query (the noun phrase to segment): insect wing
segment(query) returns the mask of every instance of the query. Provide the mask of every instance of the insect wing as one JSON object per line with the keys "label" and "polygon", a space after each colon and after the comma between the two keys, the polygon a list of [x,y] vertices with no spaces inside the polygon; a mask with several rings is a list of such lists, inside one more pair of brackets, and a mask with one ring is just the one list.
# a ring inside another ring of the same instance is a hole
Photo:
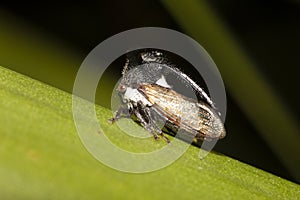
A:
{"label": "insect wing", "polygon": [[138,90],[154,105],[156,110],[166,117],[166,118],[177,126],[192,134],[196,137],[202,138],[206,137],[211,138],[221,138],[225,136],[225,130],[221,120],[214,110],[209,106],[203,102],[199,102],[199,103],[195,100],[184,96],[178,93],[171,89],[162,87],[158,85],[154,84],[145,84],[140,86]]}

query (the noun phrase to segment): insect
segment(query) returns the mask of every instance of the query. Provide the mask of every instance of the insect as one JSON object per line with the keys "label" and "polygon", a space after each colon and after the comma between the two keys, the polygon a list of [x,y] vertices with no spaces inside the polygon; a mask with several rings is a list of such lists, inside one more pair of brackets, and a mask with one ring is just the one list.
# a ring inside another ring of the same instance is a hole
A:
{"label": "insect", "polygon": [[[174,136],[178,130],[183,130],[185,134],[190,135],[197,141],[198,139],[203,140],[220,139],[225,137],[226,133],[223,122],[221,120],[212,101],[202,88],[195,83],[191,78],[176,67],[168,59],[161,50],[146,50],[129,53],[122,74],[122,78],[117,88],[118,95],[120,98],[121,104],[119,108],[116,112],[114,118],[108,120],[112,123],[123,117],[131,118],[142,125],[156,139],[162,138],[168,143],[171,141],[165,136],[164,131]],[[175,83],[183,84],[187,88],[191,89],[200,99],[194,99],[186,96],[176,91],[167,81],[166,77],[173,79]]]}

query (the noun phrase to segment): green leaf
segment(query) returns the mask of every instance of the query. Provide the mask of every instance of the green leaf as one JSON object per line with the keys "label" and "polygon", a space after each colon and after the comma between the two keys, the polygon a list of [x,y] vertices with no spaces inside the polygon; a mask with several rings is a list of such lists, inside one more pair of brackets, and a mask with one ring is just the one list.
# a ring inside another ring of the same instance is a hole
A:
{"label": "green leaf", "polygon": [[[7,199],[132,199],[204,199],[219,198],[226,199],[230,198],[237,199],[296,199],[300,197],[300,189],[298,185],[220,154],[212,152],[201,161],[198,157],[199,149],[191,145],[187,152],[173,164],[159,171],[143,174],[133,174],[120,172],[103,165],[91,156],[82,145],[75,128],[72,116],[72,95],[4,68],[0,67],[0,163],[0,199]],[[127,147],[134,149],[130,144],[130,138],[122,137],[122,133],[116,126],[106,123],[107,119],[111,117],[111,111],[99,106],[95,106],[97,111],[100,122],[105,125],[105,134],[113,138],[116,145]],[[166,144],[162,141],[155,141],[149,137],[139,148],[149,149],[150,145],[159,146]]]}

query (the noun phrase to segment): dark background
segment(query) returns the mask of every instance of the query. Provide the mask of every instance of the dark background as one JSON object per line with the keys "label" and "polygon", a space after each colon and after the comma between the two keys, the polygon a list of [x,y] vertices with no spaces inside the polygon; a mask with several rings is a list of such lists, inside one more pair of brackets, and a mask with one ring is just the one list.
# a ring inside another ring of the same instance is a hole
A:
{"label": "dark background", "polygon": [[[299,78],[300,14],[300,2],[275,0],[271,1],[251,0],[238,1],[234,0],[213,0],[208,2],[211,8],[231,32],[255,64],[266,80],[273,88],[298,122],[300,110],[299,101]],[[0,2],[0,10],[15,18],[22,20],[23,24],[33,27],[41,33],[53,38],[63,46],[71,49],[79,55],[76,65],[70,70],[76,72],[84,58],[94,47],[107,38],[122,31],[134,28],[150,26],[170,28],[185,33],[184,29],[179,25],[160,1],[140,1],[136,0],[128,1],[94,1],[58,2],[48,1],[36,2],[31,0],[24,2]],[[219,141],[214,150],[287,179],[297,182],[296,180],[280,161],[265,142],[256,128],[246,116],[229,93],[227,93],[228,105],[226,124],[228,135],[224,140]],[[30,71],[44,71],[38,65],[35,69],[18,68],[10,67],[16,70],[67,91],[71,92],[70,88],[59,82],[49,81],[58,78],[49,74],[49,79],[45,80],[39,77],[35,77],[37,73],[30,73]],[[116,70],[112,70],[111,76],[115,78],[120,77],[121,64]],[[58,75],[60,70],[65,70],[61,68],[57,70]]]}

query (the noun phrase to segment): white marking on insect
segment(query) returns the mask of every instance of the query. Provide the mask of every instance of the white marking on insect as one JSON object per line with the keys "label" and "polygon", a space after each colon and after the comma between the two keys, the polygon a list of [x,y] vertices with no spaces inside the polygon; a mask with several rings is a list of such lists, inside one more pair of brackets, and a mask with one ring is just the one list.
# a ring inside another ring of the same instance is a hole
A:
{"label": "white marking on insect", "polygon": [[157,79],[156,84],[166,88],[172,88],[167,82],[164,75],[162,75],[162,76],[158,81]]}
{"label": "white marking on insect", "polygon": [[126,91],[124,95],[124,97],[125,99],[130,100],[135,102],[142,101],[143,104],[146,105],[150,106],[152,105],[140,92],[136,89],[132,89],[134,88],[127,87]]}

